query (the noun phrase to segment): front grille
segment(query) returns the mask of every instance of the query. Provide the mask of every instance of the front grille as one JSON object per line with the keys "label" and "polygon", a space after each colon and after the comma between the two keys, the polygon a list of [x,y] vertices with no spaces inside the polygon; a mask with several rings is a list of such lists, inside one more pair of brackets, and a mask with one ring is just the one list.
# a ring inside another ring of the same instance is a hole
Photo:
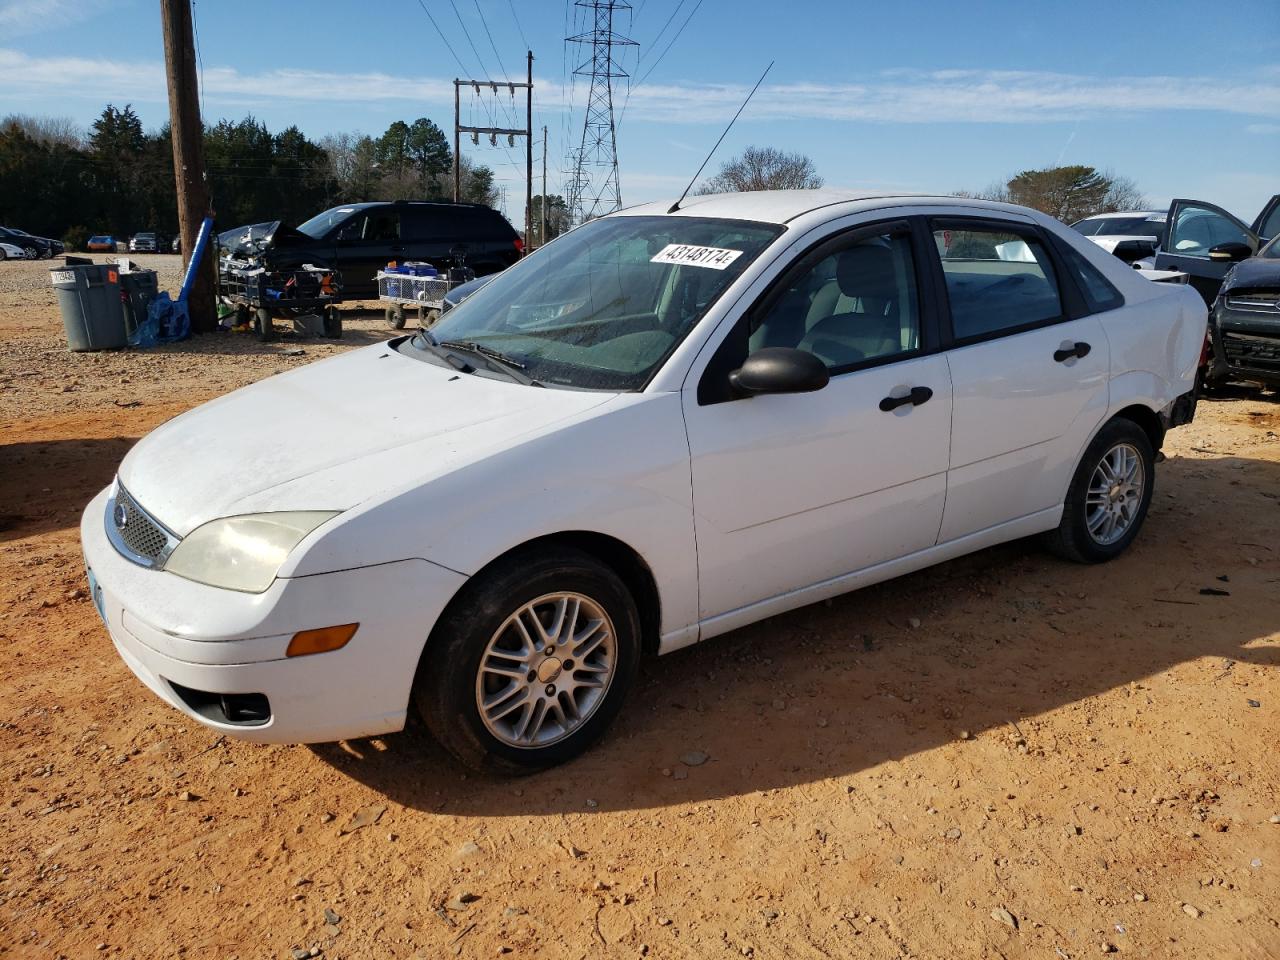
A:
{"label": "front grille", "polygon": [[1233,367],[1241,367],[1280,372],[1280,336],[1263,336],[1244,334],[1223,330],[1222,335],[1222,346],[1229,365]]}
{"label": "front grille", "polygon": [[1280,290],[1264,290],[1262,291],[1247,291],[1233,292],[1227,296],[1226,304],[1229,309],[1240,311],[1268,314],[1280,318]]}
{"label": "front grille", "polygon": [[117,483],[114,495],[108,501],[105,522],[109,538],[121,554],[136,563],[146,566],[158,567],[162,565],[177,544],[178,538],[163,527],[140,506],[122,485]]}

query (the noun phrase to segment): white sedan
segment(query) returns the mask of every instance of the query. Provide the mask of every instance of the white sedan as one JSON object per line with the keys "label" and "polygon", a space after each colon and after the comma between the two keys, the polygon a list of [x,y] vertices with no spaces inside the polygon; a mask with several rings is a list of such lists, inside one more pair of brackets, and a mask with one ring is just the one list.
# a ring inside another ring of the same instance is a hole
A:
{"label": "white sedan", "polygon": [[7,259],[17,259],[19,260],[27,258],[26,251],[21,247],[8,243],[0,242],[0,261]]}
{"label": "white sedan", "polygon": [[1154,284],[1059,222],[1022,207],[962,199],[791,191],[709,196],[634,208],[578,227],[504,272],[426,331],[341,355],[252,385],[176,418],[138,443],[84,514],[81,530],[92,594],[123,660],[163,701],[221,733],[264,742],[315,742],[398,731],[414,708],[451,753],[473,767],[514,773],[541,768],[578,754],[615,719],[642,655],[667,653],[749,623],[1008,540],[1039,534],[1056,553],[1083,563],[1113,559],[1137,537],[1153,494],[1155,455],[1168,429],[1191,420],[1206,325],[1206,305],[1188,286]]}

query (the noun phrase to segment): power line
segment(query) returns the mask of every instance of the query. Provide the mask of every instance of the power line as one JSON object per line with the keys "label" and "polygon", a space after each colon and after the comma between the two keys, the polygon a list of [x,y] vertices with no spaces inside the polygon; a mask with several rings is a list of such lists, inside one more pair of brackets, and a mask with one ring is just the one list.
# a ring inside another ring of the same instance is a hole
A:
{"label": "power line", "polygon": [[489,71],[485,65],[464,22],[456,5],[455,0],[448,0],[462,29],[465,37],[469,45],[479,64],[482,76],[489,74]]}
{"label": "power line", "polygon": [[531,46],[528,42],[523,30],[523,28],[515,8],[513,0],[508,0],[508,4],[524,45],[526,49],[531,49]]}
{"label": "power line", "polygon": [[[649,68],[638,82],[628,88],[628,92],[618,118],[618,123],[621,124],[634,91],[645,83],[683,32],[704,1],[698,0],[688,16],[670,40],[658,58]],[[680,0],[682,6],[684,0]]]}
{"label": "power line", "polygon": [[417,0],[420,6],[434,27],[460,69],[465,73],[469,72],[468,68],[464,65],[442,30],[427,7],[424,0]]}

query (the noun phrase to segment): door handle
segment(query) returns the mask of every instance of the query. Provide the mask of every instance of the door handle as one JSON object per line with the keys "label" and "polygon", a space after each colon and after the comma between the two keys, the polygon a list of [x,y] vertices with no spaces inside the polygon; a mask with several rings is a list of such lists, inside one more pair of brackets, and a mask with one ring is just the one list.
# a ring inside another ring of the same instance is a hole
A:
{"label": "door handle", "polygon": [[1084,358],[1091,350],[1091,345],[1085,342],[1075,342],[1073,347],[1056,350],[1053,356],[1056,362],[1065,362],[1072,358]]}
{"label": "door handle", "polygon": [[905,405],[918,406],[927,402],[932,398],[933,392],[931,388],[920,386],[912,388],[909,393],[901,397],[884,397],[879,404],[879,410],[889,412]]}

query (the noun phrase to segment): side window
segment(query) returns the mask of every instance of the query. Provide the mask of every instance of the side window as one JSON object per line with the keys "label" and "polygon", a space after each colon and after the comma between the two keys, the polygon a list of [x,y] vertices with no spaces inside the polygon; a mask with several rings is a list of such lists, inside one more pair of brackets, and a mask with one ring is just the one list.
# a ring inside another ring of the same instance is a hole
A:
{"label": "side window", "polygon": [[862,237],[824,256],[794,276],[768,310],[754,319],[749,333],[749,351],[778,346],[799,348],[816,354],[832,371],[860,363],[910,353],[919,348],[920,322],[916,278],[909,233],[905,231]]}
{"label": "side window", "polygon": [[1178,207],[1175,219],[1171,224],[1166,252],[1180,255],[1206,257],[1210,248],[1225,242],[1249,243],[1245,232],[1229,219],[1214,210],[1193,204],[1186,204]]}
{"label": "side window", "polygon": [[1103,274],[1083,255],[1065,243],[1058,243],[1058,250],[1069,272],[1074,275],[1089,307],[1091,312],[1100,312],[1118,308],[1124,304],[1124,298]]}
{"label": "side window", "polygon": [[368,217],[367,224],[364,235],[364,239],[370,241],[395,241],[400,239],[400,213],[395,210],[379,210],[371,213]]}
{"label": "side window", "polygon": [[360,241],[363,237],[368,218],[363,214],[358,214],[345,222],[338,230],[335,236],[336,240],[349,243]]}
{"label": "side window", "polygon": [[945,279],[954,336],[960,341],[1055,321],[1065,315],[1051,259],[1035,234],[1004,230],[997,227],[947,226],[935,222],[933,233]]}
{"label": "side window", "polygon": [[1280,235],[1280,201],[1273,208],[1265,220],[1260,226],[1259,233],[1262,238],[1267,239]]}

